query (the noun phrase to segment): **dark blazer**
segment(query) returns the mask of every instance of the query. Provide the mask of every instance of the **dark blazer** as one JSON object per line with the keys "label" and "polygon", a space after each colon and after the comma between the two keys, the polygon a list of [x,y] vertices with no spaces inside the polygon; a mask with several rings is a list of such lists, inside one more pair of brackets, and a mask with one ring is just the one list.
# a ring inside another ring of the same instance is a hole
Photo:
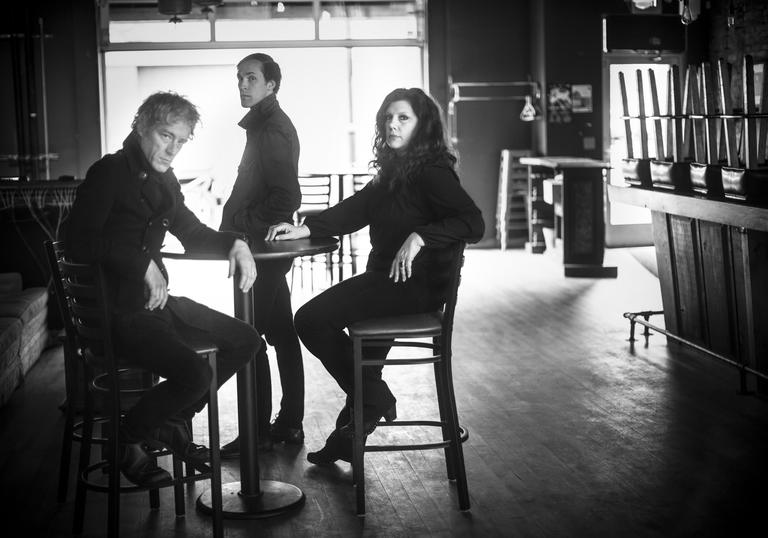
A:
{"label": "dark blazer", "polygon": [[247,141],[238,170],[238,174],[231,194],[223,208],[220,230],[233,230],[246,233],[252,237],[264,237],[270,225],[280,222],[292,222],[293,213],[300,207],[301,193],[298,181],[298,163],[300,148],[297,132],[290,119],[280,107],[273,93],[265,98],[252,108],[238,124],[246,130]]}
{"label": "dark blazer", "polygon": [[111,304],[117,311],[126,313],[142,309],[145,303],[144,276],[150,260],[154,260],[168,280],[167,274],[160,252],[166,232],[170,232],[180,240],[187,252],[201,252],[226,256],[235,239],[233,234],[218,232],[204,225],[185,205],[179,184],[171,168],[162,174],[153,170],[140,148],[138,135],[132,132],[124,141],[122,150],[105,156],[90,167],[82,184],[78,187],[75,200],[64,229],[64,238],[68,254],[73,260],[85,263],[102,263],[107,277]]}

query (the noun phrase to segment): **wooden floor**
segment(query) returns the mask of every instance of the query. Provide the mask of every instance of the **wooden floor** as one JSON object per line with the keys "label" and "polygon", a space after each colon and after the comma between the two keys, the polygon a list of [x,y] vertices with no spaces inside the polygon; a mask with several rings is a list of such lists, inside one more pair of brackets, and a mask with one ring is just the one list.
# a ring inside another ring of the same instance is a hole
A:
{"label": "wooden floor", "polygon": [[[227,536],[513,536],[518,537],[739,536],[745,528],[764,525],[764,511],[768,497],[768,402],[756,396],[739,394],[736,371],[698,354],[670,345],[658,334],[632,347],[622,312],[660,308],[658,280],[623,250],[608,251],[606,261],[619,266],[619,279],[565,279],[556,255],[535,256],[521,251],[470,250],[467,256],[456,321],[454,375],[461,421],[471,432],[465,450],[472,509],[459,513],[455,486],[445,479],[441,452],[378,453],[366,455],[367,517],[355,517],[350,465],[342,463],[331,470],[312,466],[305,459],[306,450],[317,450],[328,434],[343,397],[315,358],[307,355],[306,447],[279,447],[261,458],[262,476],[299,485],[306,494],[306,504],[291,514],[269,519],[225,522]],[[50,349],[0,413],[0,506],[4,536],[68,536],[73,512],[72,493],[63,505],[55,501],[62,417],[57,407],[64,397],[60,349]],[[163,492],[160,511],[149,511],[146,495],[127,496],[122,503],[122,536],[210,536],[210,518],[195,511],[195,500],[205,485],[188,489],[186,518],[175,518],[170,491]],[[430,371],[417,366],[416,373],[404,376],[399,368],[384,371],[398,399],[400,419],[423,414],[434,416]],[[90,494],[85,536],[102,536],[105,528],[105,504],[102,495]],[[222,440],[228,441],[236,432],[234,383],[222,388]],[[225,464],[225,482],[237,477],[237,464]]]}

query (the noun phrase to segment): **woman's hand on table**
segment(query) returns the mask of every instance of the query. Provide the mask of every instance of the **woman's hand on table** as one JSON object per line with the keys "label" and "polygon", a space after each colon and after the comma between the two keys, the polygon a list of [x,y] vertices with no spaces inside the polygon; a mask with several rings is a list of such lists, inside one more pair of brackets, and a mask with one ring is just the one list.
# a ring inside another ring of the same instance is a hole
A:
{"label": "woman's hand on table", "polygon": [[244,293],[250,290],[256,278],[256,268],[252,253],[247,243],[240,239],[236,239],[233,244],[228,255],[229,263],[229,272],[228,277],[232,277],[237,270],[240,276],[238,284],[239,289]]}
{"label": "woman's hand on table", "polygon": [[419,253],[421,249],[425,244],[423,238],[413,231],[406,239],[398,251],[393,260],[390,270],[389,275],[396,283],[400,281],[404,282],[411,277],[412,271],[412,264],[414,259]]}
{"label": "woman's hand on table", "polygon": [[306,225],[296,226],[285,222],[270,226],[270,227],[265,238],[266,241],[273,241],[292,240],[306,238],[310,236],[310,230]]}

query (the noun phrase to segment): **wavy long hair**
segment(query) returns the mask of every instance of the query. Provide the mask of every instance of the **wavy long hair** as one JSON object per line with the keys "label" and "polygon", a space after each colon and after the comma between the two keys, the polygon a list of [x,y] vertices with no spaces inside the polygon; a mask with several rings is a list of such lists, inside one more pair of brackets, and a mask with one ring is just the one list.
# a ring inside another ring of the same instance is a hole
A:
{"label": "wavy long hair", "polygon": [[[403,185],[412,182],[424,167],[431,164],[443,164],[452,168],[456,165],[457,158],[447,139],[440,109],[437,103],[420,88],[398,88],[389,93],[383,101],[376,115],[376,124],[373,148],[374,158],[370,165],[378,171],[375,181],[385,183],[391,191]],[[409,103],[417,119],[417,123],[414,133],[407,146],[398,152],[387,145],[386,119],[388,106],[397,101],[405,101]]]}

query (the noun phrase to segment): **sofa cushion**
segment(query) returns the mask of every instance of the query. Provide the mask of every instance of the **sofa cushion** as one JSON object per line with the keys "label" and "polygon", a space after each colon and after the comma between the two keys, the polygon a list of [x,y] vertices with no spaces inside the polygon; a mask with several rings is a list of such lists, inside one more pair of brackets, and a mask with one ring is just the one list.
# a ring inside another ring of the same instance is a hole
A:
{"label": "sofa cushion", "polygon": [[25,323],[22,330],[19,354],[22,374],[25,375],[35,363],[49,343],[49,334],[47,328],[47,306],[27,323]]}
{"label": "sofa cushion", "polygon": [[20,347],[20,339],[23,327],[21,321],[15,318],[5,317],[0,317],[0,370],[7,368],[9,363],[9,357],[13,360],[17,360]]}
{"label": "sofa cushion", "polygon": [[25,324],[35,317],[42,311],[46,309],[48,298],[48,293],[47,288],[39,287],[31,287],[18,292],[0,295],[0,317],[13,317],[18,318]]}

